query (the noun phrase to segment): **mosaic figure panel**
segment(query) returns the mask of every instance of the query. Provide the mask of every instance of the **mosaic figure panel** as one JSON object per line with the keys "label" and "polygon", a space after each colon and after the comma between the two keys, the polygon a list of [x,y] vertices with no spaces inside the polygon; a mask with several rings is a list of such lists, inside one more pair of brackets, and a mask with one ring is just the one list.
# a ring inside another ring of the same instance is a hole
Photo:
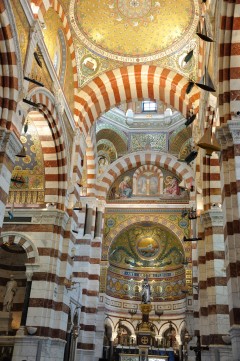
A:
{"label": "mosaic figure panel", "polygon": [[27,156],[23,158],[16,158],[15,166],[12,175],[9,194],[8,203],[14,203],[21,204],[38,203],[40,204],[44,202],[44,194],[45,182],[44,165],[41,144],[36,127],[30,117],[27,119],[28,125],[28,129],[26,133],[23,132],[20,138],[26,151]]}
{"label": "mosaic figure panel", "polygon": [[107,196],[107,200],[116,202],[128,201],[130,200],[135,202],[140,199],[144,199],[146,197],[151,197],[159,202],[168,203],[184,202],[189,199],[189,192],[179,186],[180,180],[172,173],[164,169],[155,167],[158,171],[141,171],[136,178],[134,172],[138,173],[138,169],[131,170],[126,172],[122,175],[114,182],[109,191]]}

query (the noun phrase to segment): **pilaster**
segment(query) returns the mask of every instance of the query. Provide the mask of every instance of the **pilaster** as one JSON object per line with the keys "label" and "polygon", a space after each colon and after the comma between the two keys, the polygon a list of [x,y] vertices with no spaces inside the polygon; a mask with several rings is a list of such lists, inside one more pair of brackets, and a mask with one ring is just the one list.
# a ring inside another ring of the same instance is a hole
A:
{"label": "pilaster", "polygon": [[4,215],[5,208],[9,191],[11,176],[15,161],[15,156],[21,151],[22,145],[15,133],[4,128],[0,128],[0,231],[2,226]]}

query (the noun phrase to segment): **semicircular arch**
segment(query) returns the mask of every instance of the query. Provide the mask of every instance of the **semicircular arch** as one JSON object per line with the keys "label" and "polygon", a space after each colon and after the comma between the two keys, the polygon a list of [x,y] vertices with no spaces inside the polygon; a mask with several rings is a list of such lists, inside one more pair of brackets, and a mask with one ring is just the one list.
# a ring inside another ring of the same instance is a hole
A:
{"label": "semicircular arch", "polygon": [[190,95],[186,95],[186,90],[189,80],[172,70],[149,65],[133,65],[109,71],[97,77],[81,89],[76,98],[77,106],[77,111],[75,114],[75,119],[80,125],[85,136],[87,136],[89,130],[96,119],[114,106],[123,102],[127,102],[139,99],[143,99],[160,100],[170,105],[182,113],[186,118],[190,108],[194,108],[196,113],[198,110],[200,93],[196,87],[192,91]]}
{"label": "semicircular arch", "polygon": [[13,244],[21,246],[25,251],[27,256],[28,262],[29,263],[34,264],[38,264],[39,262],[39,255],[37,247],[34,244],[29,237],[21,233],[10,231],[12,232],[2,232],[0,239],[0,246],[3,244]]}
{"label": "semicircular arch", "polygon": [[143,151],[139,152],[135,152],[118,159],[110,165],[105,173],[103,173],[101,177],[97,186],[98,195],[99,199],[106,199],[107,193],[111,186],[118,177],[127,171],[136,167],[140,167],[144,165],[153,165],[157,166],[162,167],[172,172],[181,179],[184,179],[187,187],[190,188],[194,181],[194,174],[192,168],[185,163],[179,161],[176,157],[166,153],[154,151]]}

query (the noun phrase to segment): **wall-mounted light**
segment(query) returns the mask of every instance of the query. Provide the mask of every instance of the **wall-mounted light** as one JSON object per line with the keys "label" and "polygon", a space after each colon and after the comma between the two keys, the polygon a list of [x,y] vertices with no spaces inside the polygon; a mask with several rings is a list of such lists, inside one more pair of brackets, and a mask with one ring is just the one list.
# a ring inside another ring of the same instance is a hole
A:
{"label": "wall-mounted light", "polygon": [[199,21],[196,34],[204,41],[208,42],[212,42],[214,41],[212,37],[207,33],[206,22],[204,17],[203,20],[203,26],[201,30],[201,21]]}
{"label": "wall-mounted light", "polygon": [[196,82],[196,85],[202,89],[206,91],[212,92],[216,92],[216,90],[213,83],[211,78],[206,67],[205,68],[205,72],[199,81],[200,82]]}
{"label": "wall-mounted light", "polygon": [[82,210],[83,206],[82,208],[82,204],[81,201],[77,201],[74,206],[73,209],[74,210]]}
{"label": "wall-mounted light", "polygon": [[19,154],[16,155],[16,157],[21,158],[25,158],[27,156],[26,151],[24,146],[23,146]]}
{"label": "wall-mounted light", "polygon": [[192,150],[190,154],[188,154],[188,155],[185,159],[184,161],[188,164],[189,164],[197,157],[198,153],[196,150]]}
{"label": "wall-mounted light", "polygon": [[192,242],[201,240],[203,239],[199,237],[187,238],[184,236],[183,238],[183,242]]}
{"label": "wall-mounted light", "polygon": [[29,82],[34,83],[34,84],[39,86],[44,87],[44,84],[37,80],[32,78],[30,78],[26,76],[24,76],[24,79]]}

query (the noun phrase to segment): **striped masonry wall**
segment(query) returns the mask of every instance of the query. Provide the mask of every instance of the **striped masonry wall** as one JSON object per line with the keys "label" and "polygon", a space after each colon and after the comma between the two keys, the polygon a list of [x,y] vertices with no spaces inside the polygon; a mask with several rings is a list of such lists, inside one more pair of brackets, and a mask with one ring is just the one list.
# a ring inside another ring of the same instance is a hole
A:
{"label": "striped masonry wall", "polygon": [[[211,207],[213,208],[203,213],[201,219],[203,224],[204,234],[204,241],[200,241],[205,245],[203,252],[204,254],[202,260],[205,264],[206,283],[203,283],[205,295],[205,307],[201,308],[201,310],[207,318],[205,319],[207,323],[201,326],[202,343],[208,345],[220,345],[225,346],[222,336],[228,334],[230,325],[229,320],[228,295],[225,265],[225,253],[223,227],[223,216],[221,208],[217,207]],[[203,302],[203,298],[201,296],[201,302]]]}
{"label": "striped masonry wall", "polygon": [[1,62],[0,71],[1,80],[0,85],[0,126],[4,128],[11,129],[15,130],[17,135],[19,135],[12,123],[13,122],[16,109],[17,105],[18,95],[18,76],[17,61],[13,37],[13,34],[7,11],[5,5],[5,1],[1,1],[0,6],[0,43],[1,55],[0,64]]}
{"label": "striped masonry wall", "polygon": [[218,137],[222,145],[222,149],[220,161],[221,169],[222,191],[224,226],[225,250],[227,281],[229,302],[230,332],[232,344],[233,356],[233,361],[237,360],[240,353],[240,333],[239,329],[240,321],[240,287],[239,256],[240,252],[239,245],[240,224],[239,217],[239,182],[240,178],[239,165],[240,144],[239,135],[239,119],[236,113],[240,108],[240,67],[239,58],[240,52],[239,48],[240,26],[239,18],[240,14],[240,5],[239,1],[221,0],[221,31],[219,57],[219,105],[220,127],[217,131]]}
{"label": "striped masonry wall", "polygon": [[83,210],[79,212],[78,219],[79,229],[79,233],[76,239],[76,245],[78,249],[78,255],[75,259],[73,276],[79,280],[83,286],[82,291],[82,303],[80,319],[80,326],[81,328],[77,346],[79,350],[86,351],[86,350],[94,352],[95,347],[96,325],[100,273],[101,247],[101,237],[96,239],[94,237],[96,213],[96,209],[99,209],[97,200],[93,197],[81,197],[81,201],[83,205]]}
{"label": "striped masonry wall", "polygon": [[87,138],[86,141],[87,145],[85,153],[86,155],[86,166],[87,172],[86,177],[87,177],[86,181],[87,185],[87,195],[90,197],[94,197],[96,194],[96,178],[98,169],[97,168],[97,163],[98,159],[97,158],[96,137],[95,131],[92,131],[96,128],[92,127],[90,134]]}
{"label": "striped masonry wall", "polygon": [[[206,211],[211,208],[211,205],[215,203],[216,205],[217,203],[221,204],[221,189],[220,170],[220,166],[218,153],[214,152],[210,158],[204,151],[203,160],[203,194],[204,210]],[[206,110],[205,125],[205,132],[209,126],[211,127],[214,133],[215,123],[215,112],[213,107],[208,106]]]}
{"label": "striped masonry wall", "polygon": [[[14,229],[17,234],[14,238],[14,242],[22,246],[28,254],[28,263],[34,264],[37,258],[38,269],[34,273],[32,279],[32,285],[27,320],[27,325],[33,326],[37,326],[37,335],[45,337],[56,338],[65,340],[66,336],[66,327],[69,308],[68,302],[67,291],[64,285],[65,279],[70,272],[72,265],[72,260],[69,254],[69,248],[68,233],[64,234],[66,227],[66,221],[64,213],[55,209],[48,209],[44,212],[31,209],[32,219],[31,223],[19,224],[15,224]],[[11,234],[12,230],[12,225],[8,223],[4,223],[4,231]],[[31,240],[30,245],[28,240]]]}
{"label": "striped masonry wall", "polygon": [[[67,39],[67,42],[69,49],[72,61],[72,65],[74,81],[74,93],[76,97],[78,90],[78,83],[77,70],[76,57],[70,26],[68,22],[68,20],[61,5],[58,0],[35,0],[31,1],[31,3],[32,4],[39,7],[39,9],[38,14],[35,15],[41,19],[44,19],[44,16],[50,7],[51,7],[56,11],[60,18],[63,24],[64,31]],[[75,104],[75,110],[76,108],[76,102]]]}

